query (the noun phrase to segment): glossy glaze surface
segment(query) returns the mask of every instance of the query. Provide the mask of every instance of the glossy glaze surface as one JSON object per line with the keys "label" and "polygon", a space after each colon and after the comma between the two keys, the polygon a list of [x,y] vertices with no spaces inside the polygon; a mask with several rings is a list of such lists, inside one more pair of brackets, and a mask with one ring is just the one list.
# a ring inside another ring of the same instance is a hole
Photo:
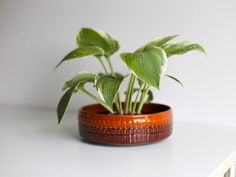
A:
{"label": "glossy glaze surface", "polygon": [[143,111],[143,115],[113,115],[109,114],[103,107],[97,104],[89,105],[82,108],[79,113],[79,132],[81,137],[85,140],[93,142],[105,144],[122,145],[127,145],[144,144],[154,142],[166,138],[171,135],[172,131],[172,112],[170,107],[165,105],[159,104],[148,104],[144,105]]}

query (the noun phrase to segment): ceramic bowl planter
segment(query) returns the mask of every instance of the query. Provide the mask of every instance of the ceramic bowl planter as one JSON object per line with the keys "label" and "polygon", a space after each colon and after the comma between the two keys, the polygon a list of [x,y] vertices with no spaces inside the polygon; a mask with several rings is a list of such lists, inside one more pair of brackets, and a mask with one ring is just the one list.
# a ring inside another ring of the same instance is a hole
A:
{"label": "ceramic bowl planter", "polygon": [[138,115],[112,115],[107,112],[108,111],[98,104],[92,104],[94,105],[89,105],[82,108],[79,113],[79,131],[80,135],[83,139],[87,141],[92,142],[103,144],[118,145],[130,145],[145,144],[150,143],[161,140],[170,136],[172,132],[172,111],[170,107],[165,105],[159,104],[148,104],[144,105],[143,110],[144,114]]}

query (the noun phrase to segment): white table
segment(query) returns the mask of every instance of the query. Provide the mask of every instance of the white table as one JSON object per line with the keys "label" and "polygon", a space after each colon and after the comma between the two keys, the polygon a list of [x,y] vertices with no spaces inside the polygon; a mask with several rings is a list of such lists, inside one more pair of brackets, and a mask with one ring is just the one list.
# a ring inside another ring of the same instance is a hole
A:
{"label": "white table", "polygon": [[0,177],[207,177],[211,171],[217,167],[236,147],[236,128],[232,127],[224,127],[200,124],[175,122],[173,135],[169,138],[158,143],[141,146],[119,147],[106,146],[90,144],[82,142],[78,137],[77,118],[77,114],[66,114],[62,124],[58,127],[56,121],[56,116],[55,112],[6,107],[0,106]]}

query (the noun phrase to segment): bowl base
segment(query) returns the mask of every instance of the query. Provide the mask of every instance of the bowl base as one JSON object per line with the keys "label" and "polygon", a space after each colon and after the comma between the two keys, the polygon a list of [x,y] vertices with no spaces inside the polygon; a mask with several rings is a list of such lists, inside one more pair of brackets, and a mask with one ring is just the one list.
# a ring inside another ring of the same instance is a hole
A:
{"label": "bowl base", "polygon": [[164,139],[170,136],[172,132],[172,125],[167,125],[164,127],[140,127],[132,129],[109,129],[111,128],[104,129],[93,127],[85,127],[80,125],[80,127],[79,132],[81,137],[86,141],[100,144],[115,145],[132,145],[147,144],[159,141]]}

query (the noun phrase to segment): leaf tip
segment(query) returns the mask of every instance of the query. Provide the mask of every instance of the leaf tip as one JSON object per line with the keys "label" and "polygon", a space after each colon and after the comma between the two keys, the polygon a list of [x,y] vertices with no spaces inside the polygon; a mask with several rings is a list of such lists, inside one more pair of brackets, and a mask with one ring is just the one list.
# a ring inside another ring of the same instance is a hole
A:
{"label": "leaf tip", "polygon": [[202,51],[201,52],[205,55],[207,55],[206,51],[202,46]]}
{"label": "leaf tip", "polygon": [[178,37],[182,34],[178,33],[176,34],[170,35],[174,38]]}
{"label": "leaf tip", "polygon": [[55,71],[57,68],[58,67],[53,67],[55,68],[51,69],[51,72]]}
{"label": "leaf tip", "polygon": [[206,55],[206,50],[203,48],[204,47],[199,44],[195,44],[196,50],[197,50],[202,53]]}
{"label": "leaf tip", "polygon": [[62,59],[54,68],[53,70],[55,70],[60,66],[63,61]]}
{"label": "leaf tip", "polygon": [[65,91],[68,87],[68,86],[65,82],[61,88],[61,91]]}
{"label": "leaf tip", "polygon": [[59,112],[59,110],[57,110],[57,125],[59,126],[60,123],[62,119],[62,117]]}

